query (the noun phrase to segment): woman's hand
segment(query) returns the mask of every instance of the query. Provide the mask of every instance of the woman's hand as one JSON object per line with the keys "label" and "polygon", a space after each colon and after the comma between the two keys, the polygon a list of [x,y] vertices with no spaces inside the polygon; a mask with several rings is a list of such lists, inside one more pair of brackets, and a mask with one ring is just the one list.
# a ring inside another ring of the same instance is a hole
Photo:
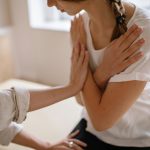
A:
{"label": "woman's hand", "polygon": [[[82,16],[79,15],[79,17],[75,17],[73,21],[71,21],[71,26],[70,30],[71,42],[73,47],[79,43],[83,45],[84,45],[85,48],[87,48],[87,40],[86,33],[84,28],[84,24]],[[77,101],[80,105],[84,105],[82,103],[82,100],[81,93],[78,93],[75,97]]]}
{"label": "woman's hand", "polygon": [[142,29],[137,26],[138,25],[133,25],[126,33],[119,38],[113,41],[107,48],[104,53],[104,56],[102,62],[97,68],[94,74],[94,77],[96,82],[100,87],[102,89],[106,86],[107,82],[108,81],[110,77],[123,71],[131,65],[139,60],[143,55],[143,54],[140,50],[144,43],[145,42],[143,38],[135,42],[142,32]]}
{"label": "woman's hand", "polygon": [[70,86],[72,86],[76,92],[76,93],[80,91],[82,88],[86,79],[88,69],[88,65],[89,59],[88,52],[86,51],[84,46],[80,44],[77,44],[76,47],[73,48],[72,56],[71,61],[71,67],[70,82]]}
{"label": "woman's hand", "polygon": [[71,21],[70,35],[71,37],[72,46],[75,47],[73,46],[77,45],[77,43],[81,43],[82,44],[86,47],[87,46],[86,37],[86,33],[84,28],[84,24],[82,16],[79,15],[78,19],[76,16],[73,21]]}
{"label": "woman's hand", "polygon": [[46,149],[48,150],[83,150],[83,148],[87,146],[87,144],[79,140],[73,138],[80,132],[78,130],[68,136],[67,139],[64,140],[58,143],[53,145],[54,146],[49,146],[51,147]]}

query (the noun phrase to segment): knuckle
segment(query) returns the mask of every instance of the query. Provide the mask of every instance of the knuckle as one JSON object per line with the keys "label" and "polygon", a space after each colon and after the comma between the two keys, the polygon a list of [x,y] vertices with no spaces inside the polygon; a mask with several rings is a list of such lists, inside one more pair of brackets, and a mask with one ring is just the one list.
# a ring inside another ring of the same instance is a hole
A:
{"label": "knuckle", "polygon": [[127,61],[128,64],[132,64],[133,60],[134,62],[134,56],[133,58],[129,58]]}
{"label": "knuckle", "polygon": [[127,33],[126,31],[126,33],[122,35],[123,40],[124,39],[128,38]]}

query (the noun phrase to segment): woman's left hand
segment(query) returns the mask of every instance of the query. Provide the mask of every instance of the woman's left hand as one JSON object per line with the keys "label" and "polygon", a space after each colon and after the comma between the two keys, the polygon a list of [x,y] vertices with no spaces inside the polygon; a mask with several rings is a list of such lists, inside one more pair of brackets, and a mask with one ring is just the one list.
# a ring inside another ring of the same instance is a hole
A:
{"label": "woman's left hand", "polygon": [[83,19],[81,15],[79,15],[78,19],[76,16],[73,21],[71,21],[70,35],[71,37],[72,46],[74,47],[79,43],[85,46],[86,49],[87,45],[86,38],[87,40],[86,33],[84,27],[84,23]]}

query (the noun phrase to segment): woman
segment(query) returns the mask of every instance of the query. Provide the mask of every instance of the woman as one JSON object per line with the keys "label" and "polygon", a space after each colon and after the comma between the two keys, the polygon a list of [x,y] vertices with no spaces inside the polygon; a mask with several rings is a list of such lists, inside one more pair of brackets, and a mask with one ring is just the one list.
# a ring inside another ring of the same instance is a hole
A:
{"label": "woman", "polygon": [[[119,149],[123,150],[124,149],[150,149],[150,130],[149,121],[150,115],[149,111],[150,109],[149,96],[148,94],[149,90],[148,83],[150,79],[150,72],[149,70],[150,60],[149,56],[150,52],[149,48],[150,46],[149,40],[150,36],[150,15],[146,10],[139,8],[131,3],[123,2],[120,0],[48,0],[49,6],[55,6],[62,11],[64,11],[73,16],[83,10],[87,11],[82,16],[84,21],[84,25],[87,36],[87,48],[89,51],[91,58],[91,69],[89,68],[88,76],[82,91],[82,102],[86,109],[84,109],[81,122],[76,126],[75,130],[79,129],[83,131],[76,137],[86,142],[88,146],[85,150],[97,150],[101,149],[105,150]],[[144,56],[138,61],[130,66],[127,64],[129,57],[133,57],[133,54],[139,57],[144,52]],[[143,38],[131,37],[131,34],[139,35],[142,33]],[[140,49],[141,53],[137,54],[133,52],[138,49]],[[129,27],[133,26],[128,33],[125,33]],[[138,28],[134,23],[143,28]],[[125,54],[121,58],[121,53]],[[112,41],[119,37],[116,41]],[[123,65],[125,69],[122,69]],[[126,55],[130,53],[130,55]]]}
{"label": "woman", "polygon": [[[32,90],[28,91],[24,89],[16,88],[14,88],[7,90],[0,91],[0,144],[4,145],[8,145],[11,142],[32,148],[39,150],[73,150],[71,149],[78,150],[82,150],[82,147],[84,147],[87,145],[85,143],[73,138],[73,137],[79,133],[79,131],[77,131],[72,134],[68,136],[68,138],[61,141],[55,144],[52,144],[46,141],[44,141],[24,131],[21,126],[16,123],[21,123],[25,120],[27,112],[30,112],[53,104],[57,102],[61,101],[74,95],[80,91],[83,86],[85,79],[87,75],[88,57],[88,53],[78,44],[74,50],[72,56],[72,63],[70,79],[70,83],[67,85],[63,87],[59,88],[53,88],[55,89],[50,88],[45,90]],[[73,149],[72,147],[73,144]]]}

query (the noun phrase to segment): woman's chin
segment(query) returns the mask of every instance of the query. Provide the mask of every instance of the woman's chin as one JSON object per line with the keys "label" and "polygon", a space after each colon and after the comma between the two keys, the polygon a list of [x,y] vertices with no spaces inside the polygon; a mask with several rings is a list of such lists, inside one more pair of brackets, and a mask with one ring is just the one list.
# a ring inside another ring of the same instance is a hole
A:
{"label": "woman's chin", "polygon": [[78,13],[71,12],[65,12],[70,16],[74,16]]}

